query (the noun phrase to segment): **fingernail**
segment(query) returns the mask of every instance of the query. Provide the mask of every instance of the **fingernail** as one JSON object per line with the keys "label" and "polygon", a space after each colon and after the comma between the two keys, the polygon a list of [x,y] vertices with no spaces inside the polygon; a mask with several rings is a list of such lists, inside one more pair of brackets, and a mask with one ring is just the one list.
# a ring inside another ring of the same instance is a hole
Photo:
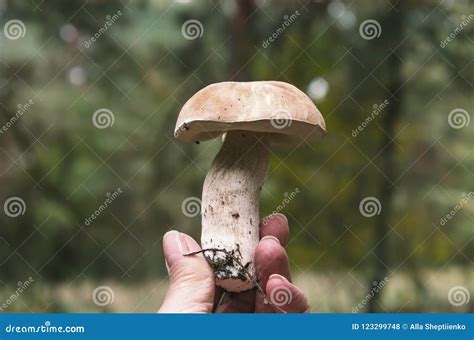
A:
{"label": "fingernail", "polygon": [[289,283],[288,279],[281,275],[277,274],[273,274],[269,276],[269,280],[275,279],[278,280],[282,281],[284,283]]}
{"label": "fingernail", "polygon": [[178,249],[180,254],[184,254],[187,253],[186,250],[187,246],[186,245],[185,240],[182,235],[182,234],[175,230],[171,230],[166,233],[163,238],[168,238],[177,244]]}
{"label": "fingernail", "polygon": [[280,213],[276,213],[274,214],[275,218],[277,218],[286,223],[288,223],[288,219],[287,218],[284,214]]}
{"label": "fingernail", "polygon": [[264,240],[271,240],[279,244],[280,245],[281,245],[279,240],[275,236],[267,235],[268,236],[264,236],[261,240],[263,241]]}

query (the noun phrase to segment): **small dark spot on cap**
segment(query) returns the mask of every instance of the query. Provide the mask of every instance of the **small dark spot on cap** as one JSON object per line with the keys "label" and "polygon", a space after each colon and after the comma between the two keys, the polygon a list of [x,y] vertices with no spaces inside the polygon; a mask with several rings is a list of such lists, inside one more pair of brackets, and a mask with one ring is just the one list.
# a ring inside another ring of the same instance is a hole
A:
{"label": "small dark spot on cap", "polygon": [[251,231],[249,231],[248,234],[251,235]]}
{"label": "small dark spot on cap", "polygon": [[226,203],[223,201],[221,201],[221,204],[224,205]]}
{"label": "small dark spot on cap", "polygon": [[239,213],[233,213],[232,216],[233,218],[238,219],[240,217]]}
{"label": "small dark spot on cap", "polygon": [[195,141],[195,144],[200,144],[200,142],[199,141]]}

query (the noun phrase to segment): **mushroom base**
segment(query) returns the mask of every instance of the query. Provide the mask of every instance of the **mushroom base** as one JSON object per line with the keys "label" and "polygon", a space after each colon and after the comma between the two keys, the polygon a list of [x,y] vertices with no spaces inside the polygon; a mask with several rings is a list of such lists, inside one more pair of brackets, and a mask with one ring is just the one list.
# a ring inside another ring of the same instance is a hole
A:
{"label": "mushroom base", "polygon": [[204,255],[214,271],[217,285],[228,291],[237,292],[252,289],[256,282],[256,275],[254,263],[254,253],[259,241],[259,199],[261,188],[267,174],[269,157],[264,134],[245,131],[229,131],[226,136],[224,144],[212,164],[204,182],[202,198],[202,229],[201,242]]}

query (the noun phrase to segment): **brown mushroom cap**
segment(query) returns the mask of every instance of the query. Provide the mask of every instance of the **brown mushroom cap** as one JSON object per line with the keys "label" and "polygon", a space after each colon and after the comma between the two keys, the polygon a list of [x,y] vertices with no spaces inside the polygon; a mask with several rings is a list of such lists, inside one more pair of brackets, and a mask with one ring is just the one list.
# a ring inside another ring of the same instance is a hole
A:
{"label": "brown mushroom cap", "polygon": [[187,101],[180,112],[175,129],[175,137],[180,140],[189,142],[202,141],[212,139],[230,130],[244,130],[271,134],[275,138],[271,138],[273,142],[288,144],[311,143],[323,137],[326,133],[325,121],[321,114],[308,96],[293,85],[287,83],[275,81],[258,81],[254,82],[223,82],[210,85],[202,89]]}

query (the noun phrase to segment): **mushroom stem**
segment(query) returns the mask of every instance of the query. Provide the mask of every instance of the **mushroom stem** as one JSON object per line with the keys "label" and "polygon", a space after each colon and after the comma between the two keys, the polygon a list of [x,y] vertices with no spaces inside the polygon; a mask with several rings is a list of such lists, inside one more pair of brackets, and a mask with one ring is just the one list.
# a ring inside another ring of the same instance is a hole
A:
{"label": "mushroom stem", "polygon": [[268,170],[269,154],[265,134],[246,131],[228,131],[221,149],[213,161],[203,185],[202,202],[202,229],[201,242],[204,254],[214,271],[217,285],[228,291],[237,292],[250,289],[255,286],[256,278],[254,262],[254,253],[259,241],[259,200],[260,192]]}

